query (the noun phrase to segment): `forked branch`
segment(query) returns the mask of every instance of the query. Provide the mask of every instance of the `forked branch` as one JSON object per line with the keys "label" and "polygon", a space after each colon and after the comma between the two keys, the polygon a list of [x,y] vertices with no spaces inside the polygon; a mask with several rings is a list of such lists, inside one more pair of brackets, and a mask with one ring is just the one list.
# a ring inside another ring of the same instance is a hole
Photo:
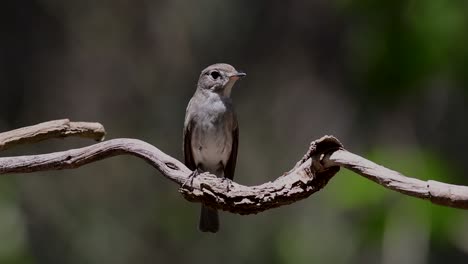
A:
{"label": "forked branch", "polygon": [[[434,203],[451,207],[468,209],[468,187],[447,184],[434,181],[423,181],[405,176],[395,171],[386,168],[345,150],[341,144],[335,137],[326,136],[318,140],[313,141],[309,149],[302,159],[295,165],[293,169],[274,180],[257,186],[246,186],[218,178],[214,174],[204,173],[188,181],[192,172],[184,164],[161,151],[157,148],[145,142],[135,139],[113,139],[86,147],[47,154],[0,158],[0,174],[15,173],[28,173],[37,171],[71,169],[77,168],[86,164],[117,155],[127,154],[141,158],[160,171],[162,175],[181,186],[179,190],[187,200],[204,203],[211,207],[240,214],[254,214],[272,208],[292,203],[307,197],[323,188],[334,175],[343,167],[351,170],[387,188],[408,195],[428,200]],[[60,137],[80,134],[67,132],[64,130],[50,129],[55,132],[46,133],[40,138]],[[102,134],[96,133],[87,134],[90,138],[98,139],[105,134],[102,128]],[[15,142],[33,142],[28,139],[20,139]],[[21,136],[34,134],[24,132]],[[9,139],[15,130],[5,133],[10,133]],[[89,125],[91,123],[76,123]],[[5,138],[3,133],[0,138]]]}

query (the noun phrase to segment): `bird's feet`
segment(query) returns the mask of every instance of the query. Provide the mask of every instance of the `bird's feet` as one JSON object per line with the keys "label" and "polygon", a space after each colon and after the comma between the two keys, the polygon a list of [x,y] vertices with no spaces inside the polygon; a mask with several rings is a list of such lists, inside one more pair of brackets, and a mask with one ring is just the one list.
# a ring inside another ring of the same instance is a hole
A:
{"label": "bird's feet", "polygon": [[187,178],[182,185],[181,188],[185,188],[184,187],[189,181],[191,187],[193,183],[193,179],[199,175],[201,174],[201,173],[198,168],[194,170]]}
{"label": "bird's feet", "polygon": [[223,177],[222,181],[224,182],[222,183],[226,183],[226,191],[229,192],[234,185],[233,186],[233,181],[231,179]]}

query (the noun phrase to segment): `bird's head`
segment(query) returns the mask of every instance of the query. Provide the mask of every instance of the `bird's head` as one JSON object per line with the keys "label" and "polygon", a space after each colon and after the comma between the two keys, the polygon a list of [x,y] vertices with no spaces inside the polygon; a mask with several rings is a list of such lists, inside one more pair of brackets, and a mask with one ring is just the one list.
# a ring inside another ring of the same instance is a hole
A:
{"label": "bird's head", "polygon": [[237,80],[247,75],[243,72],[237,71],[232,65],[222,63],[212,64],[214,65],[209,66],[202,71],[198,81],[198,85],[199,89],[208,90],[229,97],[233,86]]}

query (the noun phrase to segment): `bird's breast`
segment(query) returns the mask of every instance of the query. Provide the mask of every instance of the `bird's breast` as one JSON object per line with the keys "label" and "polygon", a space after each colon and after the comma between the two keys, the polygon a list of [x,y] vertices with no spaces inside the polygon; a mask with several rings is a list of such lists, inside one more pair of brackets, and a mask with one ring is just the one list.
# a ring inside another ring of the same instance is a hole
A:
{"label": "bird's breast", "polygon": [[233,139],[232,136],[232,129],[229,125],[229,121],[227,117],[223,115],[207,115],[199,120],[193,128],[192,137],[192,147],[194,160],[197,164],[201,164],[208,170],[214,173],[222,163],[223,167],[229,158],[231,152]]}

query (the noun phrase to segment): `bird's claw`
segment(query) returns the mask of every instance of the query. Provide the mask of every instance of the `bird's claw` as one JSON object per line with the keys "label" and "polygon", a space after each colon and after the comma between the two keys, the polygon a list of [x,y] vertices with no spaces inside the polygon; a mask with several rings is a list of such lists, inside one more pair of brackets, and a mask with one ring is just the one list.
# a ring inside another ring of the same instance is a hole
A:
{"label": "bird's claw", "polygon": [[190,186],[194,185],[193,184],[193,179],[199,175],[200,173],[198,169],[195,169],[187,178],[182,185],[181,188],[185,188],[183,187],[189,182],[190,182]]}
{"label": "bird's claw", "polygon": [[229,192],[234,185],[233,186],[233,181],[231,179],[227,178],[223,178],[222,181],[225,182],[226,180],[227,184],[226,191]]}

